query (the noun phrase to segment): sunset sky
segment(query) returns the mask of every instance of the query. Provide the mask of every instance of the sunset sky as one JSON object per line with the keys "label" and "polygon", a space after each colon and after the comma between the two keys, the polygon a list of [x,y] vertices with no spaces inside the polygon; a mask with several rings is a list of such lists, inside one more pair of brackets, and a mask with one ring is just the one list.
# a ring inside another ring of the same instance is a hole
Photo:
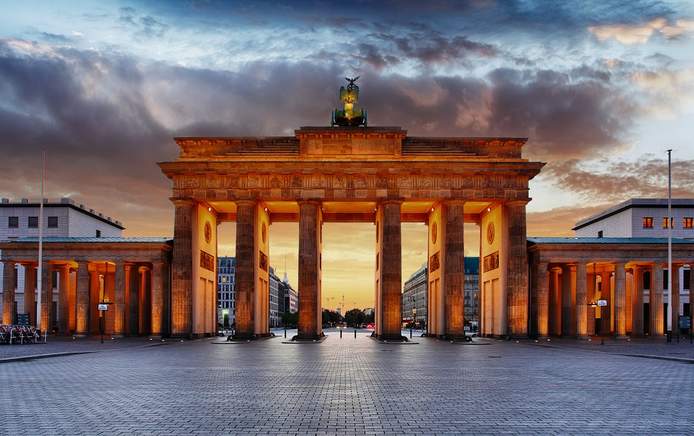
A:
{"label": "sunset sky", "polygon": [[[666,148],[673,148],[673,195],[694,198],[694,2],[688,1],[442,1],[355,1],[219,2],[215,1],[157,2],[35,1],[0,2],[0,197],[39,198],[40,152],[45,149],[48,155],[47,198],[70,197],[124,222],[127,236],[172,235],[173,208],[169,201],[171,185],[155,163],[176,158],[175,136],[291,135],[298,126],[327,125],[345,75],[360,75],[361,105],[369,110],[369,125],[397,125],[418,136],[528,136],[525,157],[549,163],[532,183],[528,217],[528,235],[569,235],[576,220],[626,198],[666,196]],[[324,234],[324,306],[335,308],[344,297],[346,307],[373,305],[374,226],[366,224],[326,224]],[[296,285],[298,224],[280,223],[271,228],[271,261],[281,277],[286,267],[290,281]],[[425,225],[403,225],[403,281],[426,260]],[[234,254],[234,226],[221,225],[221,254]],[[468,254],[477,255],[477,228],[471,224],[466,239]]]}

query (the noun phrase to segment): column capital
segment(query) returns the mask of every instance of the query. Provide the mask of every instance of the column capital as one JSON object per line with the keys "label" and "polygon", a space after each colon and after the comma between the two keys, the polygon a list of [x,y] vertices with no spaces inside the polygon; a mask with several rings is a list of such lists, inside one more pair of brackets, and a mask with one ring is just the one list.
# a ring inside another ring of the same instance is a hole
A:
{"label": "column capital", "polygon": [[396,204],[400,205],[404,202],[403,201],[402,199],[384,199],[386,200],[382,200],[378,201],[378,205]]}
{"label": "column capital", "polygon": [[304,199],[300,199],[302,200],[297,200],[297,202],[299,206],[304,205],[311,205],[322,206],[322,201],[318,200]]}
{"label": "column capital", "polygon": [[447,199],[441,201],[441,204],[446,205],[456,205],[465,206],[463,205],[467,202],[466,200],[454,199]]}
{"label": "column capital", "polygon": [[258,201],[250,199],[240,199],[234,201],[237,207],[240,206],[255,206],[258,202]]}
{"label": "column capital", "polygon": [[503,202],[504,207],[505,206],[517,207],[526,206],[529,202],[528,198],[524,200],[511,200]]}
{"label": "column capital", "polygon": [[171,197],[170,200],[175,206],[192,206],[195,202],[193,199],[189,198],[183,198]]}

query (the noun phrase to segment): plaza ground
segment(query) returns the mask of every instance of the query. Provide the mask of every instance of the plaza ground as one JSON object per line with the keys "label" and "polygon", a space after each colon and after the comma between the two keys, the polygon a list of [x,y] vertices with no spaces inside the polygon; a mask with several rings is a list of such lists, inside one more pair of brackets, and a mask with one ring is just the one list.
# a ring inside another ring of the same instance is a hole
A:
{"label": "plaza ground", "polygon": [[[67,341],[55,340],[46,345],[0,346],[0,434],[148,433],[329,434],[339,433],[378,434],[485,433],[640,433],[693,433],[694,393],[694,347],[687,341],[670,345],[653,341],[591,343],[565,340],[547,342],[478,340],[474,346],[415,337],[416,344],[383,344],[370,339],[366,333],[347,331],[342,339],[332,330],[321,344],[285,344],[280,331],[277,338],[248,343],[218,344],[219,338],[179,342],[151,342],[144,339],[128,339],[101,344],[96,340]],[[9,362],[12,357],[65,352],[86,353]]]}

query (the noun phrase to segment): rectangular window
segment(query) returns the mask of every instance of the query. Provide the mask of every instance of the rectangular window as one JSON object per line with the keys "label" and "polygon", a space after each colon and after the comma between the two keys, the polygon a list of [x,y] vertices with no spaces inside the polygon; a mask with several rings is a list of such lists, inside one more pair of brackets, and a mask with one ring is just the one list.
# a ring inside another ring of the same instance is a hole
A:
{"label": "rectangular window", "polygon": [[8,228],[18,228],[19,226],[19,217],[17,216],[11,216],[9,217],[8,218]]}
{"label": "rectangular window", "polygon": [[684,217],[683,220],[683,228],[686,229],[694,229],[694,217]]}
{"label": "rectangular window", "polygon": [[667,270],[663,270],[663,289],[668,289],[668,275],[669,271]]}
{"label": "rectangular window", "polygon": [[687,269],[683,269],[683,288],[686,289],[691,289],[691,270]]}
{"label": "rectangular window", "polygon": [[[662,227],[663,229],[667,229],[668,227],[668,217],[663,217],[662,220]],[[669,222],[670,228],[673,228],[673,219],[671,216]]]}
{"label": "rectangular window", "polygon": [[102,237],[101,236],[101,230],[96,230],[95,235],[98,238]]}
{"label": "rectangular window", "polygon": [[36,216],[29,216],[28,219],[28,227],[31,228],[38,228],[38,217]]}
{"label": "rectangular window", "polygon": [[653,227],[653,217],[643,217],[642,220],[642,224],[644,229],[652,229]]}
{"label": "rectangular window", "polygon": [[603,238],[603,232],[601,229],[599,232],[598,230],[597,237],[599,238]]}
{"label": "rectangular window", "polygon": [[47,226],[49,228],[58,228],[58,217],[54,216],[50,216],[48,217]]}

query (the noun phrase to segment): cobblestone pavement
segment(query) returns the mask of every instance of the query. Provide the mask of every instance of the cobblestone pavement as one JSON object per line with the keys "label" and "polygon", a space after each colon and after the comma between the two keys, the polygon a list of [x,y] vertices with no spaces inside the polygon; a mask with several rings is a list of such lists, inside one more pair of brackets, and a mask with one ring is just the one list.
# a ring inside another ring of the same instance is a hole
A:
{"label": "cobblestone pavement", "polygon": [[357,339],[347,335],[342,340],[334,332],[321,344],[283,344],[282,337],[249,343],[217,344],[218,338],[150,347],[128,347],[113,351],[0,364],[0,434],[146,433],[327,434],[355,434],[508,433],[519,434],[558,433],[651,434],[655,433],[694,434],[694,365],[684,363],[624,356],[567,346],[547,347],[528,342],[489,341],[488,345],[454,344],[420,337],[417,344],[382,344],[360,334]]}
{"label": "cobblestone pavement", "polygon": [[30,344],[18,344],[10,345],[4,344],[0,345],[0,362],[7,359],[40,355],[49,355],[57,353],[85,353],[99,351],[107,351],[135,347],[144,347],[148,346],[159,345],[160,341],[151,341],[147,338],[122,338],[111,340],[110,337],[105,337],[103,345],[98,337],[81,338],[76,340],[66,337],[49,337],[46,343]]}

